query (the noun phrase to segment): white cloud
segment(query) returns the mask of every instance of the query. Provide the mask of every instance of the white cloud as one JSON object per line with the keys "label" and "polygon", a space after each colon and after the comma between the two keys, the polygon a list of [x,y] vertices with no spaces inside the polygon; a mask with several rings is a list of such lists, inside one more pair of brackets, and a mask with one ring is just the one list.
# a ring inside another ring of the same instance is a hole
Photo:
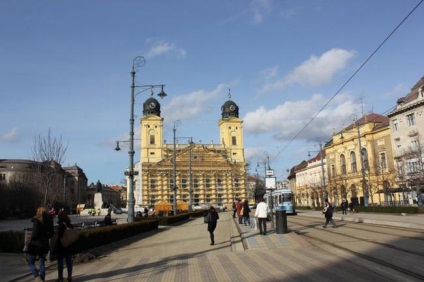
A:
{"label": "white cloud", "polygon": [[165,113],[165,120],[169,121],[182,120],[190,120],[198,117],[208,111],[215,110],[208,106],[209,102],[223,93],[229,86],[225,84],[221,84],[211,91],[200,90],[196,91],[183,95],[178,96],[172,99],[170,103],[163,107],[162,113]]}
{"label": "white cloud", "polygon": [[163,41],[159,41],[154,43],[153,44],[153,45],[147,53],[145,57],[147,58],[151,58],[163,55],[170,55],[174,56],[178,58],[185,58],[187,54],[185,50],[181,48],[176,47],[175,43],[171,43]]}
{"label": "white cloud", "polygon": [[[315,94],[308,100],[288,101],[281,105],[278,105],[272,109],[261,107],[252,112],[247,113],[244,118],[244,128],[246,133],[263,134],[270,134],[274,140],[290,140],[296,136],[311,120],[316,113],[321,109],[328,99],[320,94]],[[360,111],[361,105],[355,102],[354,97],[347,94],[338,94],[332,101],[297,137],[297,139],[310,140],[318,138],[328,138],[334,130],[339,131],[345,123],[349,123],[351,114]]]}
{"label": "white cloud", "polygon": [[8,132],[0,134],[0,141],[11,142],[16,141],[18,139],[19,129],[16,127],[14,127]]}
{"label": "white cloud", "polygon": [[265,14],[267,14],[272,11],[272,1],[270,0],[253,0],[249,5],[251,10],[253,14],[253,19],[254,23],[259,24],[263,22]]}
{"label": "white cloud", "polygon": [[273,82],[266,81],[260,92],[265,93],[275,90],[283,90],[287,85],[296,84],[306,87],[314,87],[329,84],[338,72],[346,68],[348,62],[355,55],[355,51],[349,51],[335,48],[324,53],[319,57],[314,55],[297,67],[289,74]]}

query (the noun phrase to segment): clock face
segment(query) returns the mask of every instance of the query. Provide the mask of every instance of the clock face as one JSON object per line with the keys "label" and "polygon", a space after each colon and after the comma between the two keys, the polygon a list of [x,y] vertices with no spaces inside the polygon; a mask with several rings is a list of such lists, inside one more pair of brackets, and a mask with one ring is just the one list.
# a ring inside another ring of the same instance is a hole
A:
{"label": "clock face", "polygon": [[152,101],[149,105],[149,108],[154,109],[156,106],[157,105],[153,102]]}
{"label": "clock face", "polygon": [[230,105],[229,109],[232,111],[234,111],[235,110],[235,106],[234,105]]}

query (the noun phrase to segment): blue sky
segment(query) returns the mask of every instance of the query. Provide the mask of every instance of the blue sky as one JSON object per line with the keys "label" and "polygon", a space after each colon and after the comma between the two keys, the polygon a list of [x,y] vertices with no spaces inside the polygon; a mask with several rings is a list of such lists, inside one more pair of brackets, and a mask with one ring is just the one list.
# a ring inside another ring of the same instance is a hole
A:
{"label": "blue sky", "polygon": [[[221,116],[221,105],[227,100],[228,89],[232,89],[230,98],[240,106],[240,116],[244,121],[244,135],[245,153],[254,174],[257,162],[264,162],[264,155],[269,155],[271,167],[276,170],[277,180],[286,178],[286,170],[308,158],[308,150],[319,150],[318,142],[329,141],[332,133],[351,123],[351,116],[371,112],[383,114],[394,107],[398,98],[405,95],[423,75],[423,49],[424,5],[420,5],[342,90],[338,91],[382,42],[421,0],[361,0],[351,1],[329,0],[253,0],[116,1],[13,1],[0,1],[0,158],[30,159],[34,137],[51,129],[52,135],[69,142],[64,166],[76,164],[82,168],[91,182],[101,181],[107,184],[122,184],[123,173],[129,162],[125,142],[121,152],[114,151],[115,140],[128,140],[130,107],[130,75],[133,59],[137,56],[145,56],[146,64],[137,70],[136,79],[138,84],[166,84],[167,97],[161,101],[164,124],[164,139],[172,143],[172,128],[175,120],[182,121],[176,136],[191,136],[195,142],[219,143],[218,121]],[[137,119],[142,116],[142,103],[150,96],[148,91],[137,96],[135,108]],[[140,131],[136,125],[136,139]],[[134,160],[139,160],[138,149]],[[327,102],[326,108],[316,115]]]}

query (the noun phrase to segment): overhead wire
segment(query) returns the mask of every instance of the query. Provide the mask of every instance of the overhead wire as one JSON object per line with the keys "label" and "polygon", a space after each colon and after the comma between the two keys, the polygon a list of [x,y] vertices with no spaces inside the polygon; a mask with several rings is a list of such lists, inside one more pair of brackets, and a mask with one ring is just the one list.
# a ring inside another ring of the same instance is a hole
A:
{"label": "overhead wire", "polygon": [[289,141],[273,158],[272,160],[275,160],[294,140],[301,134],[330,103],[344,88],[357,74],[370,60],[392,36],[403,24],[417,8],[421,5],[424,0],[421,0],[403,19],[390,33],[379,45],[367,58],[354,72],[346,81],[335,93],[319,110]]}

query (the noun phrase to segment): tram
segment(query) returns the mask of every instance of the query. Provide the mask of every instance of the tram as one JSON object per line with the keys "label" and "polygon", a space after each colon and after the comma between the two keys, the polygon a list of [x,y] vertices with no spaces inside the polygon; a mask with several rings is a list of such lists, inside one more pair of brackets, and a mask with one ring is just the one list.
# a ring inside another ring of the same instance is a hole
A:
{"label": "tram", "polygon": [[271,194],[268,190],[264,197],[266,202],[270,208],[272,207],[274,208],[273,213],[277,210],[285,210],[287,215],[288,214],[296,214],[295,209],[295,205],[294,196],[293,192],[289,189],[277,189],[279,190],[274,190]]}

